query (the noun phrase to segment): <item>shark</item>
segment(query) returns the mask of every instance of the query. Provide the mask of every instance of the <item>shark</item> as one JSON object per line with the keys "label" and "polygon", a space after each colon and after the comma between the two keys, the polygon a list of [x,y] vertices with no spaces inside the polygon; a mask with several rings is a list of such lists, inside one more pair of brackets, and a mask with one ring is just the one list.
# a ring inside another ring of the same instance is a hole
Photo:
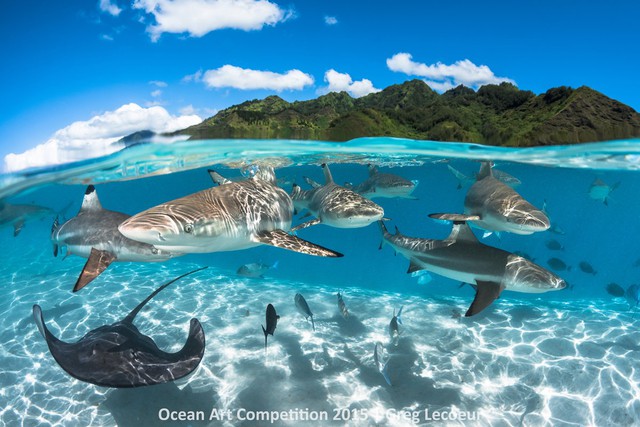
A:
{"label": "shark", "polygon": [[597,178],[592,182],[588,193],[590,198],[597,201],[601,201],[605,206],[608,206],[608,203],[611,197],[611,193],[619,187],[620,182],[618,182],[612,186],[609,185]]}
{"label": "shark", "polygon": [[296,210],[306,209],[316,218],[298,225],[291,229],[295,231],[322,223],[337,228],[355,228],[364,227],[383,218],[384,214],[383,208],[370,200],[345,187],[337,185],[334,181],[328,165],[322,164],[326,184],[322,185],[308,179],[306,180],[313,188],[309,190],[302,190],[297,184],[293,184],[293,189],[291,194]]}
{"label": "shark", "polygon": [[234,183],[214,171],[210,171],[211,178],[219,185],[156,206],[139,213],[122,222],[118,228],[123,235],[131,239],[153,245],[159,249],[179,253],[202,253],[240,250],[262,245],[268,245],[310,255],[325,257],[341,257],[342,254],[307,241],[289,233],[294,209],[291,197],[282,189],[277,186],[273,167],[260,167],[252,177]]}
{"label": "shark", "polygon": [[25,222],[32,220],[41,219],[54,216],[54,211],[46,207],[30,204],[11,204],[0,200],[0,227],[7,225],[11,225],[13,228],[13,233],[14,237],[18,236],[24,226]]}
{"label": "shark", "polygon": [[357,186],[346,184],[345,187],[351,189],[364,197],[368,199],[379,198],[404,198],[416,200],[417,198],[411,195],[419,183],[417,180],[413,181],[408,180],[400,176],[393,174],[379,172],[377,166],[369,164],[368,166],[369,178]]}
{"label": "shark", "polygon": [[[513,189],[494,177],[491,170],[492,166],[490,162],[483,162],[476,181],[467,192],[464,203],[464,211],[469,221],[474,225],[489,231],[498,232],[505,231],[517,234],[526,235],[547,230],[550,226],[550,221],[546,214],[532,205]],[[448,219],[447,214],[440,214],[441,219]],[[452,218],[459,218],[459,214],[453,214]]]}
{"label": "shark", "polygon": [[[458,181],[457,189],[459,190],[463,188],[463,186],[472,185],[476,181],[477,177],[468,176],[464,174],[450,165],[447,165],[448,170],[451,172]],[[513,188],[518,186],[522,183],[519,179],[505,172],[496,169],[492,169],[492,173],[495,178],[507,185]]]}
{"label": "shark", "polygon": [[143,243],[129,239],[118,231],[118,226],[130,216],[120,212],[104,209],[101,204],[96,190],[93,185],[89,185],[86,189],[81,208],[77,215],[61,225],[55,219],[50,236],[54,246],[53,252],[56,257],[60,246],[66,246],[67,255],[77,255],[88,259],[81,272],[72,291],[77,292],[101,274],[113,261],[156,262],[164,261],[180,254],[159,249],[151,244]]}
{"label": "shark", "polygon": [[187,341],[181,350],[175,353],[168,353],[159,349],[153,340],[140,332],[133,322],[140,310],[155,296],[169,285],[187,276],[207,268],[203,267],[180,276],[162,285],[132,310],[123,320],[91,330],[85,336],[75,343],[68,343],[60,340],[51,333],[46,325],[41,307],[37,304],[33,306],[33,316],[39,331],[44,338],[55,361],[71,376],[81,381],[100,386],[118,388],[128,388],[154,385],[173,381],[189,374],[196,369],[203,357],[205,348],[205,335],[200,322],[195,318],[191,319]]}
{"label": "shark", "polygon": [[[460,215],[456,219],[454,214],[445,214],[449,220],[454,219],[451,234],[443,240],[408,237],[400,233],[396,226],[396,234],[389,233],[383,222],[379,222],[382,235],[380,249],[386,243],[410,261],[408,273],[422,270],[426,270],[454,280],[474,285],[476,292],[475,298],[466,313],[466,317],[476,315],[486,308],[506,290],[527,293],[540,293],[564,289],[567,285],[564,280],[542,267],[518,255],[481,243],[476,237],[466,221],[468,216]],[[442,214],[431,214],[431,218],[442,219]]]}

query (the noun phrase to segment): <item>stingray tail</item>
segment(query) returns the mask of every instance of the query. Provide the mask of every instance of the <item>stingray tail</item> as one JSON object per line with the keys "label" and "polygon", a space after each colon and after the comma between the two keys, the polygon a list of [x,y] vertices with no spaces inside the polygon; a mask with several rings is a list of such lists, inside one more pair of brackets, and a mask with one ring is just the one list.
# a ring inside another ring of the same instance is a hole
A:
{"label": "stingray tail", "polygon": [[206,266],[200,268],[184,274],[173,279],[165,284],[161,286],[152,293],[143,301],[131,311],[123,321],[123,322],[127,322],[131,323],[135,317],[142,308],[147,303],[156,295],[161,291],[173,283],[184,277],[208,268]]}

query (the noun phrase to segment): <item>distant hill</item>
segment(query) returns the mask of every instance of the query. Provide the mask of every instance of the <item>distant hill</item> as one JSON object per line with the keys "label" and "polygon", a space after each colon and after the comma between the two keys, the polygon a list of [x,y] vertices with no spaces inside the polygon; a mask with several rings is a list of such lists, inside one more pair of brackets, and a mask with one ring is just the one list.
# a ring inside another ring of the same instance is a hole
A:
{"label": "distant hill", "polygon": [[270,96],[264,99],[248,101],[223,110],[199,124],[177,132],[190,135],[190,139],[244,138],[251,139],[300,139],[334,141],[343,141],[366,136],[389,136],[428,140],[469,142],[505,146],[530,146],[578,143],[640,137],[640,116],[635,110],[596,91],[585,86],[575,89],[564,87],[553,88],[538,96],[531,92],[521,90],[509,83],[482,86],[477,92],[461,85],[440,95],[421,80],[411,80],[355,100],[345,92],[327,94],[312,100],[289,103],[277,96]]}

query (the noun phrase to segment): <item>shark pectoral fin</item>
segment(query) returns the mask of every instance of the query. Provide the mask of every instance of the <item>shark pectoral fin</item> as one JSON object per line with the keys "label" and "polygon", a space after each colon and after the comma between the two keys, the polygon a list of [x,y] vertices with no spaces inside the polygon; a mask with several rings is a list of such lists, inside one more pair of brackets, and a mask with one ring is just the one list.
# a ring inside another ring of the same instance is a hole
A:
{"label": "shark pectoral fin", "polygon": [[303,223],[296,226],[291,229],[291,232],[295,232],[301,229],[316,225],[322,222],[317,218]]}
{"label": "shark pectoral fin", "polygon": [[293,251],[310,255],[328,257],[342,257],[342,254],[301,239],[282,230],[275,230],[273,231],[265,231],[260,233],[255,236],[255,240],[261,243]]}
{"label": "shark pectoral fin", "polygon": [[116,258],[114,254],[106,251],[98,250],[92,247],[90,255],[73,289],[73,292],[77,292],[101,274]]}
{"label": "shark pectoral fin", "polygon": [[409,267],[407,271],[408,274],[413,273],[417,271],[424,270],[424,268],[417,264],[412,261],[411,260]]}
{"label": "shark pectoral fin", "polygon": [[322,186],[322,185],[308,177],[305,176],[304,178],[305,182],[313,188],[317,188]]}
{"label": "shark pectoral fin", "polygon": [[475,297],[464,317],[469,317],[478,314],[492,303],[495,299],[499,298],[500,294],[503,289],[499,283],[482,281],[477,281],[477,288]]}

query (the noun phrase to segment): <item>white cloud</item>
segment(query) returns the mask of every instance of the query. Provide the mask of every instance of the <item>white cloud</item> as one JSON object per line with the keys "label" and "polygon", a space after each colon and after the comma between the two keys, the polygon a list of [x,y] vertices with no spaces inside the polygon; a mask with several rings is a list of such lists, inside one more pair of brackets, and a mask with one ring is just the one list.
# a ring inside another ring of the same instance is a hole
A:
{"label": "white cloud", "polygon": [[101,11],[108,13],[113,16],[118,16],[122,11],[123,10],[110,0],[100,0],[99,3],[99,7]]}
{"label": "white cloud", "polygon": [[150,95],[155,98],[160,97],[162,94],[162,90],[158,89],[151,92]]}
{"label": "white cloud", "polygon": [[435,90],[443,91],[462,84],[468,87],[476,89],[482,85],[491,84],[498,84],[502,82],[516,83],[512,80],[505,77],[498,77],[492,72],[488,66],[484,65],[477,66],[468,59],[458,61],[451,65],[443,64],[439,62],[435,64],[429,65],[422,63],[414,62],[410,53],[397,53],[386,61],[387,65],[390,70],[416,76],[425,77],[425,82]]}
{"label": "white cloud", "polygon": [[354,82],[349,74],[345,73],[340,73],[332,69],[325,72],[324,80],[330,85],[326,88],[322,89],[321,92],[336,92],[345,91],[349,93],[354,97],[358,98],[372,93],[379,92],[380,89],[375,88],[370,80],[364,79]]}
{"label": "white cloud", "polygon": [[154,16],[156,24],[148,26],[147,29],[153,41],[157,41],[163,33],[188,33],[194,37],[200,37],[212,31],[227,28],[238,29],[246,31],[262,29],[266,25],[273,26],[291,17],[291,12],[284,11],[278,5],[267,0],[134,0],[133,8],[140,9]]}
{"label": "white cloud", "polygon": [[161,87],[163,88],[168,86],[167,82],[154,80],[153,81],[149,81],[149,84],[159,87]]}
{"label": "white cloud", "polygon": [[[269,71],[246,69],[230,65],[225,65],[217,69],[207,71],[199,76],[197,72],[192,78],[202,80],[209,88],[221,88],[228,87],[245,90],[262,89],[268,89],[277,91],[290,90],[302,90],[305,86],[314,84],[314,80],[312,76],[296,69],[290,70],[282,74]],[[185,79],[189,78],[190,76],[185,77]]]}
{"label": "white cloud", "polygon": [[324,18],[325,24],[330,25],[336,25],[338,22],[337,18],[336,18],[332,16],[325,16]]}
{"label": "white cloud", "polygon": [[170,132],[182,129],[201,122],[201,118],[196,115],[171,116],[164,108],[157,106],[149,108],[144,108],[134,103],[124,105],[113,111],[109,111],[85,121],[79,121],[59,130],[47,141],[21,154],[10,154],[5,157],[5,170],[9,172],[34,167],[65,163],[106,155],[122,149],[122,145],[115,142],[124,136],[143,130],[151,130],[157,132]]}

